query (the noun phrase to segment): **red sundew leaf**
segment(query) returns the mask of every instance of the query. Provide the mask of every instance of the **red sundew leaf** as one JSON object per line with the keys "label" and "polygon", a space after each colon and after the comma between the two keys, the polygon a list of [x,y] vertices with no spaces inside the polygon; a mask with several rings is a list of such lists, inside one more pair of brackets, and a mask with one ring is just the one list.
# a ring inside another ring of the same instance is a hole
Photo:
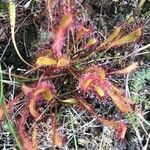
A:
{"label": "red sundew leaf", "polygon": [[116,27],[116,28],[112,34],[106,38],[107,39],[103,41],[100,46],[101,47],[110,43],[111,42],[121,34],[122,34],[122,28],[120,27]]}
{"label": "red sundew leaf", "polygon": [[32,136],[32,150],[37,150],[38,149],[38,145],[37,136],[38,135],[36,126],[33,127]]}
{"label": "red sundew leaf", "polygon": [[119,96],[120,95],[122,97],[124,97],[124,102],[125,100],[127,104],[128,103],[132,105],[135,103],[128,98],[123,96],[123,92],[124,94],[123,90],[120,89],[111,84],[109,84],[109,86],[112,92]]}
{"label": "red sundew leaf", "polygon": [[85,72],[88,73],[95,74],[97,77],[98,75],[98,77],[100,81],[100,82],[104,82],[106,79],[106,73],[104,69],[100,67],[98,67],[94,65],[94,66],[87,68]]}
{"label": "red sundew leaf", "polygon": [[116,46],[122,45],[125,44],[136,41],[141,35],[142,33],[141,28],[138,28],[136,29],[132,32],[127,35],[122,37],[119,39],[117,39],[110,44],[109,48]]}
{"label": "red sundew leaf", "polygon": [[86,28],[82,25],[78,27],[76,36],[76,40],[78,40],[83,37],[87,35],[91,32],[91,29]]}
{"label": "red sundew leaf", "polygon": [[127,97],[124,97],[124,101],[126,101],[126,103],[130,104],[132,106],[135,104],[132,100]]}
{"label": "red sundew leaf", "polygon": [[55,88],[53,84],[49,81],[42,81],[40,82],[39,82],[37,86],[33,89],[33,96],[36,97],[40,94],[48,101],[51,101],[53,97],[54,95],[55,97]]}
{"label": "red sundew leaf", "polygon": [[[10,115],[13,111],[14,107],[18,102],[22,96],[22,94],[20,94],[17,96],[12,100],[8,101],[7,106],[6,104],[6,108],[9,114],[10,112]],[[0,107],[0,120],[2,120],[4,115],[4,112],[2,107]]]}
{"label": "red sundew leaf", "polygon": [[53,46],[53,50],[57,57],[58,57],[62,56],[62,52],[61,51],[63,42],[65,37],[64,38],[66,30],[69,29],[70,25],[71,26],[73,22],[73,17],[71,13],[69,13],[67,14],[62,18],[60,22],[57,30],[56,30],[54,42]]}
{"label": "red sundew leaf", "polygon": [[[54,111],[56,112],[53,114],[51,114],[52,124],[52,129],[50,131],[50,135],[53,142],[53,147],[59,147],[59,148],[63,146],[63,137],[62,139],[63,136],[58,132],[57,125],[57,110]],[[55,110],[56,109],[57,109],[56,106],[57,108],[57,103],[55,103]]]}
{"label": "red sundew leaf", "polygon": [[83,100],[82,100],[78,98],[77,99],[80,105],[84,107],[89,113],[96,117],[97,121],[98,121],[111,128],[117,129],[116,130],[117,134],[117,138],[120,139],[124,139],[127,129],[127,127],[124,123],[113,120],[109,120],[97,114],[89,104]]}
{"label": "red sundew leaf", "polygon": [[24,59],[20,53],[20,52],[17,46],[15,38],[15,32],[16,18],[16,5],[14,1],[13,0],[9,0],[11,1],[8,1],[8,9],[10,20],[9,18],[10,22],[10,26],[11,34],[11,39],[15,50],[18,56],[22,61],[23,62],[27,65],[33,68],[35,66],[33,66],[27,62],[26,63],[26,59],[25,61]]}
{"label": "red sundew leaf", "polygon": [[42,56],[38,58],[37,57],[36,64],[39,66],[56,66],[57,64],[57,60],[52,58],[50,58],[46,56]]}
{"label": "red sundew leaf", "polygon": [[91,113],[93,113],[94,112],[92,107],[90,103],[89,105],[85,100],[78,98],[75,99],[79,102],[79,103],[82,108],[83,105],[83,109],[84,108],[90,112]]}
{"label": "red sundew leaf", "polygon": [[101,68],[96,66],[92,66],[94,67],[91,67],[86,70],[84,75],[80,78],[79,83],[79,87],[85,92],[89,91],[90,90],[94,91],[101,97],[103,97],[105,94],[106,93],[110,96],[112,100],[115,104],[121,111],[125,113],[132,112],[133,112],[132,105],[133,103],[127,98],[123,96],[123,92],[121,90],[114,86],[106,80],[106,74],[104,70],[104,69]]}
{"label": "red sundew leaf", "polygon": [[131,103],[129,103],[128,99],[125,99],[127,98],[119,94],[117,94],[111,91],[107,91],[112,100],[121,111],[125,113],[133,112],[132,108],[131,107]]}
{"label": "red sundew leaf", "polygon": [[101,116],[97,116],[97,120],[101,122],[105,125],[111,128],[114,128],[116,131],[117,138],[123,140],[125,137],[125,133],[126,135],[127,127],[125,123],[124,125],[124,123],[113,120],[109,120]]}
{"label": "red sundew leaf", "polygon": [[63,142],[61,134],[57,131],[56,130],[55,136],[55,140],[54,145],[58,147],[62,147],[63,146]]}
{"label": "red sundew leaf", "polygon": [[98,121],[109,127],[116,128],[118,123],[117,122],[113,120],[109,120],[99,115],[93,110],[92,106],[83,100],[82,100],[78,98],[77,101],[78,99],[78,101],[81,105],[82,106],[90,113],[95,116]]}
{"label": "red sundew leaf", "polygon": [[[104,84],[103,83],[105,82],[106,74],[104,70],[104,69],[101,68],[96,66],[91,66],[93,67],[89,67],[88,70],[87,68],[84,75],[80,78],[79,83],[79,87],[85,92],[87,92],[89,90],[93,90],[95,89],[94,85]],[[100,94],[98,91],[100,90],[100,88],[99,90],[100,86],[97,86],[96,90],[98,90],[97,92]],[[103,96],[102,92],[101,90],[101,93]]]}
{"label": "red sundew leaf", "polygon": [[31,114],[34,118],[38,118],[40,115],[40,114],[36,109],[36,105],[37,99],[30,99],[30,102],[28,108],[29,106],[29,110]]}
{"label": "red sundew leaf", "polygon": [[58,31],[58,32],[62,32],[62,30],[64,30],[70,26],[73,22],[73,17],[71,13],[69,13],[65,15],[61,20],[59,24]]}
{"label": "red sundew leaf", "polygon": [[50,130],[50,135],[53,139],[53,146],[56,147],[63,147],[63,141],[62,136],[56,129],[55,134],[53,130],[54,129]]}
{"label": "red sundew leaf", "polygon": [[123,140],[125,137],[125,133],[126,135],[127,127],[125,123],[124,125],[124,123],[112,120],[109,120],[103,117],[99,117],[98,115],[97,120],[98,120],[103,123],[103,124],[107,126],[115,129],[116,131],[117,138]]}
{"label": "red sundew leaf", "polygon": [[[3,107],[0,107],[0,121],[4,119],[5,115],[4,116],[4,111]],[[12,112],[12,108],[13,110],[12,106],[10,109],[10,106],[11,102],[9,105],[9,103],[5,106],[8,112],[8,113]]]}
{"label": "red sundew leaf", "polygon": [[62,135],[57,131],[56,130],[55,136],[55,140],[54,145],[58,147],[62,147],[63,146],[63,142]]}
{"label": "red sundew leaf", "polygon": [[51,28],[52,32],[53,30],[53,20],[52,11],[55,4],[55,1],[53,0],[46,0],[47,2],[47,8],[49,13],[49,17]]}
{"label": "red sundew leaf", "polygon": [[[100,82],[104,82],[106,79],[106,74],[105,70],[101,68],[97,68],[96,72],[97,70],[97,73],[98,77],[99,75]],[[96,69],[96,68],[95,67],[95,69]]]}
{"label": "red sundew leaf", "polygon": [[37,59],[36,64],[39,66],[49,66],[59,68],[63,68],[69,66],[70,62],[69,61],[65,55],[63,55],[57,58],[58,59],[49,58],[46,56],[42,56]]}
{"label": "red sundew leaf", "polygon": [[130,73],[135,70],[139,67],[139,63],[137,62],[134,63],[127,67],[123,69],[115,71],[108,73],[109,74],[123,74]]}
{"label": "red sundew leaf", "polygon": [[51,102],[53,98],[55,95],[55,89],[53,85],[50,81],[42,81],[40,82],[33,88],[31,89],[33,89],[29,94],[28,92],[29,102],[29,108],[30,112],[32,115],[33,116],[36,118],[37,118],[41,115],[40,114],[37,110],[36,105],[40,97],[41,98],[42,96],[43,100],[46,100],[47,102]]}
{"label": "red sundew leaf", "polygon": [[22,142],[23,146],[23,150],[31,150],[32,146],[32,141],[30,137],[26,132],[25,126],[27,118],[28,118],[29,114],[29,113],[27,108],[23,108],[25,109],[22,111],[21,117],[18,122],[18,130],[19,136]]}
{"label": "red sundew leaf", "polygon": [[101,68],[96,66],[92,66],[94,67],[91,67],[86,70],[84,75],[80,78],[79,83],[79,87],[85,92],[89,91],[90,90],[94,91],[101,97],[103,97],[105,94],[106,93],[110,96],[115,105],[124,113],[133,112],[132,106],[133,104],[129,99],[123,96],[123,92],[119,89],[110,83],[106,80],[106,72]]}
{"label": "red sundew leaf", "polygon": [[42,94],[45,100],[50,101],[52,100],[53,96],[53,95],[50,90],[46,89],[48,90],[43,91]]}
{"label": "red sundew leaf", "polygon": [[47,0],[47,7],[50,15],[51,12],[51,10],[52,2],[54,0]]}
{"label": "red sundew leaf", "polygon": [[112,92],[117,93],[115,94],[123,95],[124,92],[122,92],[124,91],[118,88],[112,84],[109,84],[110,89],[111,87]]}
{"label": "red sundew leaf", "polygon": [[98,83],[99,79],[98,76],[94,74],[86,73],[88,74],[84,74],[83,77],[80,78],[79,83],[79,87],[85,92],[89,91],[89,89],[90,91],[93,86],[93,82],[97,81]]}

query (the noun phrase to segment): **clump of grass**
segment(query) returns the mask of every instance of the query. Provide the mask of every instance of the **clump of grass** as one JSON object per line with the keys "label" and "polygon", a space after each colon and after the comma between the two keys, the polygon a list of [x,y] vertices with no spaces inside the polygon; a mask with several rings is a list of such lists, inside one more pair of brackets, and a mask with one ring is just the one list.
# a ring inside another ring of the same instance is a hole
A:
{"label": "clump of grass", "polygon": [[6,124],[12,135],[12,136],[14,139],[19,149],[22,150],[22,145],[19,138],[18,137],[16,129],[9,115],[9,113],[6,106],[4,99],[3,88],[3,80],[2,73],[1,64],[0,66],[0,107],[1,109],[4,113],[4,115],[6,119]]}

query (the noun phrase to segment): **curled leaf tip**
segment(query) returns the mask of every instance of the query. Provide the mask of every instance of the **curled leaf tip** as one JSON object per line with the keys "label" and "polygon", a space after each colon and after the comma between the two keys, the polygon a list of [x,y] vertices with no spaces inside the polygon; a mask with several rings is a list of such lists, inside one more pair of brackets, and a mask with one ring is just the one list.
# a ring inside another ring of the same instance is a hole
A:
{"label": "curled leaf tip", "polygon": [[53,85],[50,81],[42,81],[40,82],[32,88],[32,91],[27,95],[30,99],[29,106],[29,110],[32,116],[36,118],[37,118],[41,115],[40,114],[37,109],[37,105],[39,100],[41,99],[39,98],[44,98],[42,99],[47,101],[45,102],[51,102],[51,101],[53,98],[55,94],[55,89]]}

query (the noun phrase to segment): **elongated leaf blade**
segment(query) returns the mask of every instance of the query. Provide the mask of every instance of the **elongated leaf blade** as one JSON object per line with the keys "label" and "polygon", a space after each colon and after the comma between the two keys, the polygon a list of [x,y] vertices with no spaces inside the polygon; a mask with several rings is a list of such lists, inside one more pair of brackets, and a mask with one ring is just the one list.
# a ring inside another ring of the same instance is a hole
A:
{"label": "elongated leaf blade", "polygon": [[105,45],[110,43],[112,41],[120,34],[121,34],[121,27],[117,27],[114,31],[110,36],[109,35],[107,39],[106,37],[106,41],[105,39],[102,44],[99,46],[101,47]]}
{"label": "elongated leaf blade", "polygon": [[37,65],[42,66],[54,66],[58,63],[57,62],[55,59],[46,57],[47,56],[42,56],[38,58],[36,62]]}
{"label": "elongated leaf blade", "polygon": [[138,28],[132,32],[131,33],[127,35],[122,37],[123,38],[118,39],[113,42],[112,43],[109,47],[110,48],[111,47],[118,46],[129,43],[136,41],[141,35],[141,28]]}

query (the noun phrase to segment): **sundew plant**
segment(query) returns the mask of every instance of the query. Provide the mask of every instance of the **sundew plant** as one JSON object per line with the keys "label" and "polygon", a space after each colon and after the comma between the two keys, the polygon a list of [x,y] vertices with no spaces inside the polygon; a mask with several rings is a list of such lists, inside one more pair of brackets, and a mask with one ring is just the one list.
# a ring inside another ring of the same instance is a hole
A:
{"label": "sundew plant", "polygon": [[[17,6],[15,2],[10,0],[8,3],[8,7],[10,19],[12,41],[15,49],[20,59],[26,64],[28,68],[32,70],[28,72],[29,76],[34,71],[34,76],[37,72],[39,78],[27,83],[22,83],[19,92],[15,98],[6,102],[7,113],[13,122],[15,131],[18,136],[15,140],[19,149],[28,150],[37,150],[40,144],[40,141],[38,137],[40,130],[37,124],[50,118],[51,129],[49,129],[49,133],[52,143],[52,147],[56,147],[63,148],[67,142],[66,135],[61,133],[60,129],[61,125],[58,119],[60,113],[59,111],[59,107],[74,107],[78,110],[86,110],[87,115],[93,116],[99,124],[101,124],[115,130],[115,136],[116,140],[124,141],[128,129],[128,125],[123,119],[116,119],[113,117],[108,117],[98,113],[93,106],[93,101],[98,101],[102,103],[112,102],[123,118],[123,115],[140,113],[142,111],[138,108],[137,110],[136,104],[133,100],[125,95],[124,89],[119,88],[114,82],[108,78],[112,75],[123,75],[128,74],[135,70],[139,67],[139,62],[135,62],[119,70],[116,68],[111,68],[111,71],[96,61],[98,55],[103,52],[112,52],[113,48],[121,50],[122,45],[134,45],[142,35],[143,25],[134,23],[132,29],[128,30],[130,24],[126,20],[122,23],[118,23],[114,28],[113,31],[107,34],[106,38],[100,38],[99,35],[93,34],[97,30],[86,22],[86,21],[77,10],[78,9],[77,2],[73,0],[71,1],[63,0],[58,2],[54,0],[46,0],[42,2],[47,6],[48,20],[48,24],[49,28],[47,32],[52,35],[51,39],[45,44],[39,45],[34,58],[30,63],[22,57],[16,45],[15,34],[15,22],[17,14],[16,13]],[[3,104],[0,107],[0,121],[7,119],[4,111]],[[15,116],[14,113],[18,104],[23,99],[23,106]],[[69,84],[64,82],[69,81]]]}

